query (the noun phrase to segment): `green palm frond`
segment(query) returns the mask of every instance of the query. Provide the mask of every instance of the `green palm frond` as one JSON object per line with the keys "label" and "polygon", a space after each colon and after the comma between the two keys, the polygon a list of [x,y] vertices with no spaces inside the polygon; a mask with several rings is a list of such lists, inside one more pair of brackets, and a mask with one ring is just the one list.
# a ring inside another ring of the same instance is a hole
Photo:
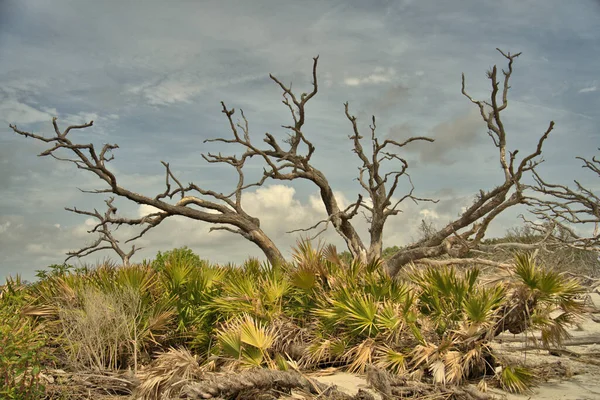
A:
{"label": "green palm frond", "polygon": [[114,279],[117,286],[130,288],[141,293],[149,293],[156,284],[156,275],[154,270],[150,266],[138,265],[131,265],[129,266],[124,266],[117,269]]}
{"label": "green palm frond", "polygon": [[380,309],[376,316],[376,324],[378,331],[382,333],[384,337],[390,340],[398,338],[401,333],[403,332],[405,325],[404,319],[401,314],[399,305],[391,301],[386,301],[381,304]]}
{"label": "green palm frond", "polygon": [[462,306],[467,318],[472,322],[477,324],[492,323],[495,312],[501,306],[504,301],[505,295],[505,291],[503,287],[499,285],[491,288],[482,288],[475,290],[472,289],[468,296],[463,301]]}
{"label": "green palm frond", "polygon": [[244,343],[257,348],[263,351],[265,351],[270,348],[274,340],[274,335],[273,330],[268,328],[250,316],[246,315],[240,322],[239,326],[241,337],[241,341]]}
{"label": "green palm frond", "polygon": [[223,355],[238,362],[243,366],[258,367],[262,366],[265,361],[270,367],[275,365],[270,360],[267,352],[275,340],[275,336],[272,328],[269,328],[252,317],[248,315],[243,315],[228,322],[221,328],[217,332],[217,342]]}
{"label": "green palm frond", "polygon": [[243,271],[244,275],[252,279],[257,280],[264,275],[264,271],[263,266],[261,262],[256,258],[252,257],[244,261],[243,265],[241,267],[241,271]]}
{"label": "green palm frond", "polygon": [[316,285],[317,281],[317,277],[315,271],[307,268],[302,267],[297,269],[291,273],[291,283],[296,287],[307,291],[313,289]]}
{"label": "green palm frond", "polygon": [[343,288],[333,293],[331,298],[325,299],[326,304],[322,309],[315,310],[314,314],[321,319],[324,325],[329,328],[338,327],[346,327],[349,331],[358,336],[365,335],[369,338],[378,332],[378,328],[375,321],[378,309],[378,304],[370,295],[363,293],[352,293],[348,288]]}
{"label": "green palm frond", "polygon": [[280,354],[277,354],[274,361],[276,366],[278,370],[285,371],[289,370],[290,368],[290,364],[289,364],[287,359]]}
{"label": "green palm frond", "polygon": [[322,339],[313,342],[307,347],[306,354],[303,358],[303,365],[318,365],[319,363],[328,361],[332,359],[333,355],[331,349],[333,343],[332,339]]}
{"label": "green palm frond", "polygon": [[241,332],[238,330],[222,330],[217,333],[217,339],[221,349],[223,353],[227,356],[235,359],[239,359],[242,353],[242,349]]}
{"label": "green palm frond", "polygon": [[305,238],[302,238],[297,241],[292,253],[293,260],[300,266],[308,267],[322,273],[322,266],[325,260],[324,253],[324,249],[322,243],[319,243],[316,248],[313,246],[311,241]]}
{"label": "green palm frond", "polygon": [[378,359],[377,365],[391,371],[396,374],[399,374],[405,371],[407,366],[406,363],[407,359],[406,355],[387,346],[383,347],[383,355]]}
{"label": "green palm frond", "polygon": [[514,393],[524,393],[530,391],[534,383],[534,375],[528,368],[521,366],[504,366],[499,376],[500,383],[503,388],[509,392]]}
{"label": "green palm frond", "polygon": [[[415,268],[410,272],[409,277],[417,286],[420,290],[419,297],[419,311],[433,321],[439,334],[443,334],[448,329],[455,329],[457,325],[463,318],[463,303],[474,293],[480,273],[478,269],[471,269],[463,273],[458,272],[453,266],[438,268],[431,267],[421,270]],[[484,305],[479,301],[474,301],[469,304],[471,311],[475,312],[477,307]]]}
{"label": "green palm frond", "polygon": [[284,276],[280,274],[273,273],[266,276],[260,280],[260,286],[262,294],[264,299],[267,304],[274,305],[278,304],[284,296],[288,294],[291,288],[291,285],[288,279]]}
{"label": "green palm frond", "polygon": [[[567,277],[559,272],[543,268],[536,264],[534,253],[523,253],[515,256],[515,271],[518,282],[513,297],[520,299],[521,304],[527,303],[532,305],[531,316],[531,326],[541,329],[543,345],[547,346],[551,343],[560,344],[565,339],[569,337],[566,327],[574,323],[583,313],[586,308],[581,296],[586,290],[575,280]],[[550,316],[559,311],[559,317]]]}
{"label": "green palm frond", "polygon": [[571,338],[571,335],[567,329],[568,326],[576,323],[578,316],[568,313],[563,313],[555,317],[551,317],[548,312],[536,313],[532,316],[532,325],[540,329],[541,333],[542,346],[547,347],[551,344],[561,346],[565,340]]}
{"label": "green palm frond", "polygon": [[163,283],[167,289],[171,292],[176,293],[179,289],[183,287],[187,284],[189,275],[190,275],[194,268],[194,264],[190,263],[166,262],[164,268],[162,271],[161,277],[163,278]]}
{"label": "green palm frond", "polygon": [[519,253],[515,255],[515,267],[514,272],[526,286],[533,290],[537,289],[539,284],[539,268],[536,263],[533,253]]}
{"label": "green palm frond", "polygon": [[342,335],[342,336],[336,338],[331,341],[330,351],[332,356],[335,357],[339,357],[343,356],[346,352],[349,345],[349,341],[348,338]]}
{"label": "green palm frond", "polygon": [[[255,347],[249,346],[245,346],[242,351],[242,358],[238,361],[240,361],[242,366],[246,367],[255,368],[266,366],[267,367],[272,367],[272,364],[270,363],[266,353]],[[267,361],[267,366],[262,364]]]}

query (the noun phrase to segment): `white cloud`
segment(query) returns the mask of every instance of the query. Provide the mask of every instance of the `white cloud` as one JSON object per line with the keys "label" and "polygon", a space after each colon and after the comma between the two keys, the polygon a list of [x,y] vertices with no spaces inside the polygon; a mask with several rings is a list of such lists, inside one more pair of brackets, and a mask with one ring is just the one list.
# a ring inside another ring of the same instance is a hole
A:
{"label": "white cloud", "polygon": [[423,209],[419,211],[419,215],[424,216],[422,217],[432,219],[436,220],[440,218],[439,217],[438,213],[434,210],[427,209]]}
{"label": "white cloud", "polygon": [[[309,196],[309,204],[312,210],[316,212],[324,217],[326,213],[326,209],[319,194],[315,193]],[[345,209],[350,203],[350,202],[343,192],[338,191],[334,191],[334,196],[337,202],[340,209]]]}
{"label": "white cloud", "polygon": [[138,217],[143,217],[150,214],[161,211],[157,208],[149,205],[139,205],[138,210]]}
{"label": "white cloud", "polygon": [[345,84],[349,86],[357,86],[361,84],[361,80],[358,78],[346,78],[344,81]]}
{"label": "white cloud", "polygon": [[166,105],[181,102],[189,102],[190,99],[201,92],[202,86],[193,83],[188,79],[178,80],[171,78],[154,84],[149,82],[129,89],[128,92],[134,94],[140,94],[152,105]]}
{"label": "white cloud", "polygon": [[579,93],[584,93],[593,92],[597,91],[597,86],[593,85],[595,86],[592,86],[580,89],[578,92]]}
{"label": "white cloud", "polygon": [[0,224],[0,234],[7,232],[10,226],[11,226],[11,222],[9,221],[4,222],[6,223]]}
{"label": "white cloud", "polygon": [[11,79],[1,88],[5,93],[11,95],[18,95],[24,92],[34,92],[44,88],[48,86],[48,83],[40,79],[32,78],[21,78]]}
{"label": "white cloud", "polygon": [[213,80],[199,77],[189,73],[175,74],[165,79],[156,79],[148,81],[140,85],[129,87],[125,92],[131,94],[142,96],[150,105],[158,106],[162,106],[180,103],[190,103],[192,99],[208,89],[220,88],[243,83],[258,79],[265,78],[265,74],[241,76],[229,79]]}
{"label": "white cloud", "polygon": [[376,67],[372,74],[362,77],[348,77],[344,79],[344,84],[348,86],[358,86],[368,84],[378,84],[390,82],[396,77],[396,71],[392,68]]}

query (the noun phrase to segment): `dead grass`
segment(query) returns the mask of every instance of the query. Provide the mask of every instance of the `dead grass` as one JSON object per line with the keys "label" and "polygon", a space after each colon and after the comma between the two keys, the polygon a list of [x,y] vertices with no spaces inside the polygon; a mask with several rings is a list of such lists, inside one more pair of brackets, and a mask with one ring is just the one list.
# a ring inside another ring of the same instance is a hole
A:
{"label": "dead grass", "polygon": [[75,370],[80,369],[101,371],[108,370],[116,370],[126,365],[130,356],[136,359],[137,351],[136,331],[134,326],[137,319],[135,304],[139,302],[139,296],[131,290],[125,290],[109,294],[100,291],[92,287],[86,287],[80,295],[80,306],[60,306],[59,311],[59,319],[61,323],[65,349],[68,360]]}

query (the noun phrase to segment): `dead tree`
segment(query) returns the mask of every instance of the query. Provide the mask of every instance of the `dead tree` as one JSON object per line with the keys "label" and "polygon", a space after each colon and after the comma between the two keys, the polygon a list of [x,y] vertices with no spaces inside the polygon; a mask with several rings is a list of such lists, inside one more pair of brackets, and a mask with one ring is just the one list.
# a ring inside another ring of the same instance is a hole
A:
{"label": "dead tree", "polygon": [[[241,204],[243,190],[248,187],[244,183],[243,166],[248,157],[223,157],[217,162],[224,162],[234,167],[238,173],[238,183],[232,194],[225,194],[203,189],[192,183],[184,187],[172,172],[168,163],[162,162],[165,168],[165,190],[152,197],[134,192],[120,185],[115,175],[106,166],[115,157],[109,153],[118,148],[116,144],[105,144],[99,152],[92,144],[74,143],[68,136],[71,131],[87,128],[93,126],[93,120],[86,124],[69,126],[61,133],[55,118],[53,118],[55,136],[47,138],[43,136],[20,130],[14,125],[9,125],[15,133],[51,144],[50,148],[42,152],[39,156],[51,156],[57,160],[74,163],[78,168],[93,173],[109,187],[90,191],[94,193],[111,193],[139,204],[155,207],[158,211],[137,219],[117,218],[109,215],[106,219],[106,223],[115,224],[125,224],[144,227],[140,234],[128,241],[134,240],[142,236],[150,229],[157,226],[167,218],[177,215],[214,224],[224,224],[210,229],[222,229],[239,234],[259,246],[271,263],[278,263],[284,260],[280,252],[268,236],[261,230],[259,220],[247,214]],[[63,149],[72,152],[74,158],[65,158],[57,155],[56,152]],[[177,201],[170,201],[175,197]]]}
{"label": "dead tree", "polygon": [[[342,209],[325,174],[313,164],[312,157],[316,149],[303,130],[306,119],[306,105],[318,92],[317,68],[318,60],[317,56],[313,61],[311,91],[298,96],[291,88],[273,75],[269,76],[283,91],[283,103],[290,113],[292,123],[282,127],[289,133],[284,140],[266,132],[262,146],[252,142],[248,121],[242,111],[240,121],[234,121],[235,110],[228,108],[222,101],[222,111],[228,120],[231,136],[207,140],[236,146],[244,151],[241,155],[204,154],[203,158],[210,163],[226,163],[237,170],[238,180],[235,190],[229,194],[219,193],[199,187],[192,183],[184,187],[171,171],[168,163],[162,162],[166,170],[166,190],[153,197],[139,194],[121,186],[106,165],[112,158],[107,156],[117,145],[105,145],[98,153],[92,144],[73,143],[67,136],[71,130],[89,127],[92,123],[69,127],[61,133],[54,118],[53,123],[56,136],[49,138],[23,131],[11,124],[14,133],[53,144],[42,155],[73,163],[79,168],[92,172],[109,186],[94,193],[108,193],[156,208],[157,212],[139,219],[116,219],[111,216],[106,222],[119,224],[140,225],[145,227],[139,237],[169,217],[177,215],[218,225],[212,228],[237,233],[259,246],[269,261],[275,264],[284,260],[274,242],[261,230],[258,218],[246,214],[242,206],[242,195],[246,189],[264,184],[267,180],[290,181],[300,179],[312,182],[317,188],[327,213],[326,218],[303,230],[307,231],[331,225],[344,240],[352,256],[363,261],[371,261],[381,257],[383,242],[383,229],[388,218],[401,212],[400,206],[405,201],[435,201],[414,195],[414,187],[408,173],[409,163],[399,152],[414,142],[432,142],[433,139],[422,136],[412,137],[399,141],[388,139],[380,141],[376,134],[376,122],[373,116],[368,139],[364,138],[359,131],[357,120],[349,111],[349,105],[345,103],[345,114],[351,125],[350,142],[360,162],[358,178],[362,191],[353,203]],[[492,220],[505,210],[518,204],[526,204],[522,178],[539,163],[543,144],[555,125],[552,121],[538,140],[536,148],[523,158],[517,159],[517,150],[509,151],[502,113],[508,106],[509,81],[513,72],[513,62],[521,53],[513,55],[499,51],[509,63],[501,78],[495,65],[488,74],[492,89],[489,101],[474,100],[466,91],[464,74],[462,81],[462,92],[479,110],[493,144],[498,149],[498,159],[503,181],[489,191],[481,190],[473,203],[459,217],[431,235],[405,248],[387,261],[388,271],[394,276],[404,264],[411,262],[429,263],[435,257],[447,255],[455,259],[463,257],[471,250],[479,247]],[[243,171],[244,164],[251,158],[260,159],[264,165],[263,174],[257,181],[245,183]],[[361,210],[369,225],[369,242],[364,242],[352,222]],[[63,149],[70,151],[76,157],[64,159],[54,153]],[[397,194],[401,181],[410,187],[407,193]]]}
{"label": "dead tree", "polygon": [[[529,201],[532,206],[530,212],[536,217],[536,221],[526,220],[530,227],[536,231],[546,235],[556,245],[563,245],[584,250],[600,251],[600,194],[597,193],[581,184],[578,180],[574,180],[574,187],[549,182],[543,179],[537,171],[533,171],[536,184],[532,188],[539,195]],[[590,159],[575,157],[583,162],[583,168],[590,172],[596,177],[600,177],[600,160],[595,156]],[[578,232],[577,227],[581,228]]]}
{"label": "dead tree", "polygon": [[535,149],[518,162],[517,157],[518,149],[511,151],[507,149],[508,139],[503,120],[502,113],[508,106],[508,97],[510,79],[513,72],[513,62],[522,53],[512,54],[498,50],[508,62],[508,70],[502,70],[503,79],[498,77],[498,71],[496,65],[487,74],[492,89],[490,101],[475,100],[466,91],[464,73],[462,77],[462,94],[478,107],[480,114],[488,129],[488,134],[498,152],[498,159],[503,175],[503,180],[500,184],[488,191],[481,190],[472,203],[459,217],[428,237],[409,246],[404,250],[397,253],[388,261],[388,268],[393,276],[405,263],[417,261],[427,263],[430,258],[445,255],[462,259],[470,250],[479,248],[490,224],[497,216],[507,209],[519,204],[527,204],[525,193],[526,186],[522,182],[523,175],[530,172],[540,163],[543,145],[554,127],[553,120],[540,137]]}

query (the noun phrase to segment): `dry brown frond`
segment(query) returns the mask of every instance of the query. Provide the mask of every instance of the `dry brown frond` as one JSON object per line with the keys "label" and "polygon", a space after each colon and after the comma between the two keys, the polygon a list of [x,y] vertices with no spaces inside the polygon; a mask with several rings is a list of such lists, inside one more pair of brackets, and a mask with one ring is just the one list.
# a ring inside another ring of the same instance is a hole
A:
{"label": "dry brown frond", "polygon": [[284,355],[292,360],[297,361],[301,359],[313,337],[306,328],[302,328],[290,320],[283,318],[276,318],[271,324],[274,332],[275,338],[270,350],[275,354],[279,354]]}
{"label": "dry brown frond", "polygon": [[140,371],[137,376],[141,382],[138,388],[138,395],[141,400],[150,400],[167,399],[176,396],[178,397],[183,386],[200,377],[204,369],[199,366],[197,357],[193,355],[186,349],[176,349],[172,348],[165,352],[160,354],[154,362],[149,366]]}
{"label": "dry brown frond", "polygon": [[436,360],[438,356],[437,352],[439,350],[438,346],[432,343],[429,343],[424,345],[418,344],[415,348],[411,353],[411,359],[415,366],[418,366],[424,363],[427,365],[431,362]]}
{"label": "dry brown frond", "polygon": [[361,374],[365,372],[367,365],[374,363],[373,362],[373,356],[377,346],[376,342],[372,338],[368,338],[359,344],[351,348],[344,354],[343,359],[350,363],[347,368],[349,372],[359,373]]}
{"label": "dry brown frond", "polygon": [[446,371],[445,374],[445,378],[446,382],[451,383],[459,383],[462,381],[465,374],[468,370],[468,366],[464,362],[464,355],[459,351],[452,351],[448,351],[444,356],[444,362]]}

